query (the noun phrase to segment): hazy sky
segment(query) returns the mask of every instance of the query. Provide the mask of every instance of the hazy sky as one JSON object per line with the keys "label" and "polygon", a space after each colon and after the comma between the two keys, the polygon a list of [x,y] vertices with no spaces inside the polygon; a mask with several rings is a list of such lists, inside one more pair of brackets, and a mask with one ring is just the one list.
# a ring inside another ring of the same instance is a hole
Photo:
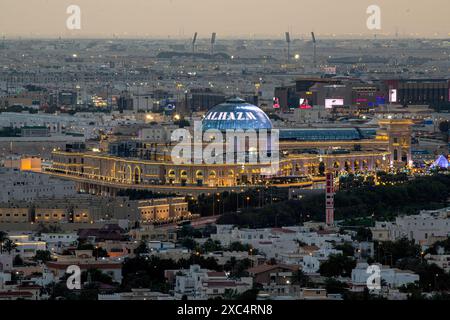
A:
{"label": "hazy sky", "polygon": [[[318,34],[334,34],[338,36],[349,33],[372,35],[373,31],[367,30],[366,21],[369,15],[365,12],[369,5],[375,4],[381,6],[381,30],[376,33],[387,33],[394,35],[397,29],[399,36],[407,36],[448,37],[450,33],[450,0],[258,0],[0,0],[0,35],[30,37],[84,37],[103,36],[110,37],[114,34],[120,37],[130,36],[190,38],[195,31],[199,31],[199,37],[208,37],[212,31],[218,32],[218,37],[282,37],[285,31],[290,30],[294,38],[313,30]],[[66,12],[68,5],[78,5],[81,9],[81,30],[71,31],[66,28],[66,21],[69,16]]]}

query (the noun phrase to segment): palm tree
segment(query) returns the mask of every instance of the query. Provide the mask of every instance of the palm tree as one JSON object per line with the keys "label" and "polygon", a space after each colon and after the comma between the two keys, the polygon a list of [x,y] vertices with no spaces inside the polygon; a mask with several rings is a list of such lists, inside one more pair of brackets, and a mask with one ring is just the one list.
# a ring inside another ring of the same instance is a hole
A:
{"label": "palm tree", "polygon": [[3,245],[4,249],[9,253],[7,254],[11,254],[11,250],[12,252],[16,247],[17,246],[12,240],[8,239],[7,240],[3,242],[5,243]]}
{"label": "palm tree", "polygon": [[3,244],[4,242],[7,238],[7,233],[3,231],[0,231],[0,254],[3,253]]}

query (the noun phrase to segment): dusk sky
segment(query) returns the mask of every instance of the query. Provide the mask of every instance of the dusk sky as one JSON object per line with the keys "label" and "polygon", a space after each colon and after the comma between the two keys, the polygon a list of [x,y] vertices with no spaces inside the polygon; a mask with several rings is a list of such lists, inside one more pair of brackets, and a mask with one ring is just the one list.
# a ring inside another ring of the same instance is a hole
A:
{"label": "dusk sky", "polygon": [[[450,0],[429,0],[425,1],[411,0],[275,0],[110,0],[0,0],[0,35],[10,37],[110,37],[114,34],[119,37],[131,37],[190,38],[195,31],[199,31],[199,37],[209,37],[211,32],[217,32],[219,37],[282,37],[285,31],[291,31],[293,37],[300,37],[314,30],[317,34],[342,36],[352,34],[373,35],[373,31],[367,29],[366,22],[368,15],[365,11],[369,5],[379,5],[381,9],[381,30],[376,33],[393,35],[398,32],[399,36],[440,37],[448,37],[450,33]],[[74,31],[66,29],[66,21],[69,16],[65,10],[70,5],[80,5],[82,15],[81,30]]]}

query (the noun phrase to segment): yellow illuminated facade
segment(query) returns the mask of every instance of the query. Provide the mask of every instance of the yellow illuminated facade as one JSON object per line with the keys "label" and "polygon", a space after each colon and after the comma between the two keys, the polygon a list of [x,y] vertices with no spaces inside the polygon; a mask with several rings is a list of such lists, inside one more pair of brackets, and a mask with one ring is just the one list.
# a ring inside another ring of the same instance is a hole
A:
{"label": "yellow illuminated facade", "polygon": [[[264,170],[269,168],[271,164],[173,164],[167,156],[150,160],[118,157],[100,153],[87,152],[83,153],[55,151],[53,155],[53,166],[46,171],[80,181],[85,189],[92,189],[90,183],[106,186],[99,192],[108,192],[108,187],[129,188],[140,188],[144,186],[157,188],[163,186],[176,188],[212,188],[260,185],[268,183],[267,176],[263,175]],[[313,177],[325,172],[372,172],[410,164],[411,156],[411,128],[412,122],[408,120],[391,120],[380,120],[380,128],[375,139],[358,141],[328,141],[280,142],[280,149],[283,155],[280,160],[278,171],[270,177],[306,176]],[[361,150],[342,153],[323,152],[323,154],[305,154],[300,152],[306,147],[321,150],[332,150],[342,148],[349,148],[360,144]]]}

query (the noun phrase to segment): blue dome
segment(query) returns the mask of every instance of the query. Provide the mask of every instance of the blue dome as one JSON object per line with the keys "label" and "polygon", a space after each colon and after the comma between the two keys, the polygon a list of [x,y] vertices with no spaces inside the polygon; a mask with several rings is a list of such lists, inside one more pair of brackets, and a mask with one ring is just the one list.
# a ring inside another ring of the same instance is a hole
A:
{"label": "blue dome", "polygon": [[265,129],[269,130],[272,129],[272,124],[269,118],[261,109],[254,105],[247,103],[243,100],[238,98],[234,98],[214,107],[208,111],[202,123],[203,129],[205,131],[209,129],[217,129],[221,131],[243,129],[243,130],[252,129],[258,130],[261,129]]}

